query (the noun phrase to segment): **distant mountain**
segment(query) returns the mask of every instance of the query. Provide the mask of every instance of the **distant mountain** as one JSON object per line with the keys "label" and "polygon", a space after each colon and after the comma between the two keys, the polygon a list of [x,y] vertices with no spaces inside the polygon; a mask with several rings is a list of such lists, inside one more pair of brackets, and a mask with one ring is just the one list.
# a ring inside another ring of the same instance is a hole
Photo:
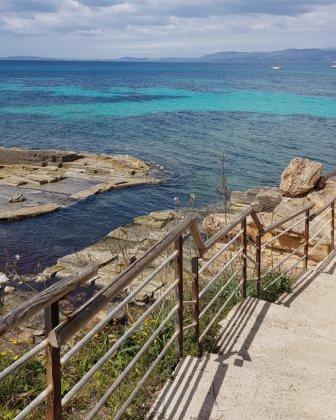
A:
{"label": "distant mountain", "polygon": [[149,58],[135,57],[127,57],[127,56],[114,59],[80,59],[58,58],[50,58],[31,56],[11,56],[9,57],[0,57],[0,60],[24,61],[116,61],[135,62],[139,62],[154,61],[150,59]]}
{"label": "distant mountain", "polygon": [[163,62],[194,62],[200,60],[200,58],[182,57],[164,57],[166,58],[161,58],[156,61]]}
{"label": "distant mountain", "polygon": [[0,57],[0,60],[5,60],[22,61],[40,61],[55,60],[52,58],[48,58],[32,56],[12,56],[8,57]]}
{"label": "distant mountain", "polygon": [[239,52],[235,51],[221,52],[205,55],[199,58],[197,61],[215,62],[228,61],[232,62],[235,61],[266,61],[295,62],[293,61],[302,62],[329,62],[336,57],[336,49],[327,48],[329,49],[288,49],[279,51],[265,52]]}
{"label": "distant mountain", "polygon": [[129,57],[125,56],[127,57],[123,57],[116,59],[110,61],[116,61],[133,62],[143,62],[152,61],[152,60],[148,58],[138,57]]}
{"label": "distant mountain", "polygon": [[174,62],[254,62],[258,61],[287,63],[292,62],[330,62],[336,58],[336,48],[327,48],[325,49],[290,49],[268,52],[245,52],[233,51],[217,52],[212,54],[208,54],[197,58],[179,57],[168,57],[157,59],[143,58],[123,57],[113,61],[145,61]]}
{"label": "distant mountain", "polygon": [[62,59],[48,58],[28,56],[17,56],[0,58],[0,60],[25,60],[44,61],[48,60],[71,61],[107,61],[130,62],[238,62],[255,62],[260,61],[276,63],[305,62],[319,62],[326,63],[330,62],[336,58],[336,48],[316,49],[290,49],[268,52],[248,52],[230,51],[218,52],[201,56],[197,58],[179,57],[169,57],[157,59],[153,59],[144,57],[129,57],[127,56],[115,59],[80,60]]}

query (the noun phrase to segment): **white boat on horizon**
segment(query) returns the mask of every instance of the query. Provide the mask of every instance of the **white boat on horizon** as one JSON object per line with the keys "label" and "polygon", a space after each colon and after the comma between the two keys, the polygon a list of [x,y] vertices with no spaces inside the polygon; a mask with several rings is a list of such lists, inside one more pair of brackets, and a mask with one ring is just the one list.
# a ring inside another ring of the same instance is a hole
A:
{"label": "white boat on horizon", "polygon": [[279,70],[283,69],[283,66],[279,64],[275,64],[277,65],[271,66],[271,69],[275,70]]}
{"label": "white boat on horizon", "polygon": [[336,68],[336,60],[333,60],[333,63],[331,65],[332,68]]}

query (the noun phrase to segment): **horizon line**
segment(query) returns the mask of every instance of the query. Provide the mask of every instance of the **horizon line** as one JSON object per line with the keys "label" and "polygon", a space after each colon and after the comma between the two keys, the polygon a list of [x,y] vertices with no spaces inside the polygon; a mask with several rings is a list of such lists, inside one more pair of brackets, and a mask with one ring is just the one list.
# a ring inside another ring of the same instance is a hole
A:
{"label": "horizon line", "polygon": [[[242,54],[246,55],[259,54],[269,55],[267,54],[279,53],[287,51],[315,51],[313,50],[328,52],[336,51],[336,47],[325,47],[321,48],[287,48],[278,50],[264,51],[266,50],[253,51],[225,50],[210,52],[197,57],[179,56],[170,56],[154,57],[125,55],[118,57],[105,57],[87,58],[83,57],[79,58],[69,57],[53,57],[19,54],[11,56],[1,56],[0,60],[13,60],[18,59],[23,61],[42,60],[50,60],[73,61],[134,61],[138,60],[149,61],[157,61],[173,59],[190,60],[199,60],[203,58],[214,56],[218,54]],[[240,57],[231,57],[235,59]]]}

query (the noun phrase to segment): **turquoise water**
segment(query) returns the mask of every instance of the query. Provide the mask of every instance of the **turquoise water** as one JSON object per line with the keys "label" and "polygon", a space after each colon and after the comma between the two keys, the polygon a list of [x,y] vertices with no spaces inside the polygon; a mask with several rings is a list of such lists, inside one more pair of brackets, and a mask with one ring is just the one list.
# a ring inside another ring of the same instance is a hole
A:
{"label": "turquoise water", "polygon": [[0,62],[0,133],[1,145],[43,148],[58,148],[120,154],[131,154],[165,167],[170,176],[161,186],[132,189],[128,192],[108,193],[54,214],[21,222],[5,223],[0,226],[3,242],[12,254],[22,254],[22,268],[29,269],[39,262],[43,265],[53,262],[56,257],[78,249],[99,238],[113,228],[128,221],[138,214],[173,206],[173,197],[178,196],[182,203],[188,201],[189,194],[196,193],[199,206],[216,201],[215,187],[218,177],[219,155],[224,148],[229,181],[233,189],[253,187],[259,185],[277,185],[282,169],[293,156],[305,156],[321,161],[327,170],[333,170],[335,165],[336,105],[336,70],[323,65],[293,63],[281,71],[272,71],[267,64],[259,63],[251,65],[213,63],[122,63],[92,62],[14,62]]}
{"label": "turquoise water", "polygon": [[[14,84],[2,84],[0,90],[7,92],[47,93],[53,96],[63,96],[75,98],[108,98],[113,99],[118,98],[119,102],[109,103],[101,103],[97,102],[85,104],[74,103],[70,104],[3,107],[0,110],[1,114],[28,115],[40,115],[62,119],[85,118],[95,116],[123,117],[140,116],[170,112],[253,112],[280,115],[306,115],[325,118],[336,117],[336,98],[300,95],[278,92],[242,91],[216,92],[198,92],[181,89],[157,88],[146,88],[129,90],[121,88],[108,89],[107,91],[98,91],[62,86],[50,88],[42,88],[25,86]],[[129,100],[135,97],[139,97],[136,102]]]}

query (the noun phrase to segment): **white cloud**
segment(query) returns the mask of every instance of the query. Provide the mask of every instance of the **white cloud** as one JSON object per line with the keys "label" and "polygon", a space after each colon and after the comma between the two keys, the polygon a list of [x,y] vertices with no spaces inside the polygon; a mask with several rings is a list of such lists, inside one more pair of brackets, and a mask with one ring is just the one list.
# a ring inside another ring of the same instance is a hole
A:
{"label": "white cloud", "polygon": [[0,45],[0,55],[27,54],[66,57],[114,57],[122,55],[141,55],[150,56],[173,55],[196,56],[210,52],[230,49],[245,50],[267,50],[292,47],[319,47],[332,46],[336,13],[336,0],[211,0],[205,1],[193,0],[21,0],[0,0],[0,36],[3,41]]}

